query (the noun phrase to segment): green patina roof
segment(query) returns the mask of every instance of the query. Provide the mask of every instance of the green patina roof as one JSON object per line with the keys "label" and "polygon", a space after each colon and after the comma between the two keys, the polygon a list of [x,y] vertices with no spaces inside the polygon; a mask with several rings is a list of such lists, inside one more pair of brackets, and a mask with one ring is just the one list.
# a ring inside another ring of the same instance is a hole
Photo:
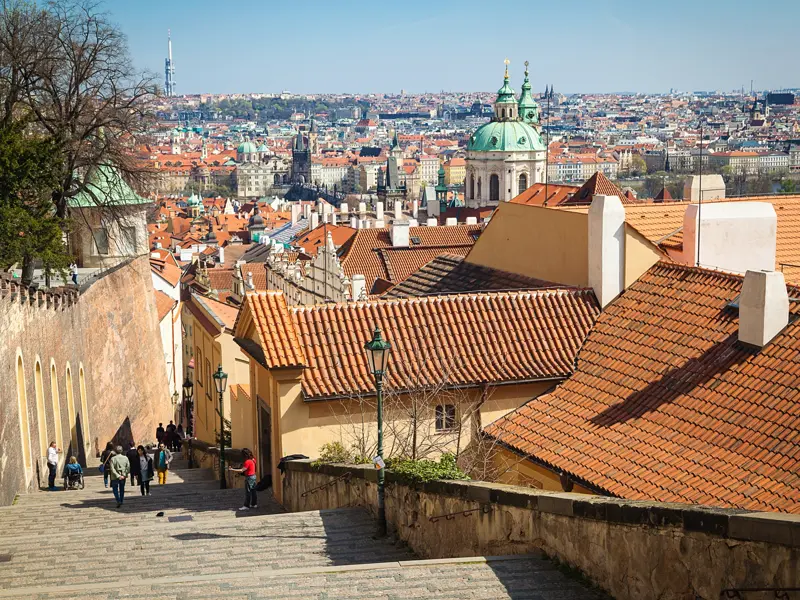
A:
{"label": "green patina roof", "polygon": [[257,148],[255,144],[249,141],[245,141],[240,144],[237,149],[237,153],[257,153]]}
{"label": "green patina roof", "polygon": [[508,70],[506,69],[503,86],[498,90],[498,95],[495,103],[516,103],[515,93],[513,89],[510,87]]}
{"label": "green patina roof", "polygon": [[532,126],[520,121],[492,121],[478,128],[470,139],[466,150],[479,152],[496,151],[502,152],[511,151],[545,151],[545,145],[540,135]]}
{"label": "green patina roof", "polygon": [[519,101],[519,117],[525,122],[534,124],[539,122],[539,109],[538,105],[531,95],[531,86],[526,62],[525,76]]}
{"label": "green patina roof", "polygon": [[140,196],[124,181],[117,169],[110,165],[100,165],[86,184],[87,189],[80,192],[69,200],[69,206],[75,208],[133,205],[148,204],[152,202]]}

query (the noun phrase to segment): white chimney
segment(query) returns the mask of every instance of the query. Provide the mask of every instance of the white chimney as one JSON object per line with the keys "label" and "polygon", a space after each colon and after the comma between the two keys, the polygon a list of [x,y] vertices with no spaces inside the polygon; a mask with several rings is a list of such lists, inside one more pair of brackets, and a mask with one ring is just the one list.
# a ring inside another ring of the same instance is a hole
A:
{"label": "white chimney", "polygon": [[426,225],[430,227],[436,227],[438,224],[438,220],[432,217],[427,219]]}
{"label": "white chimney", "polygon": [[394,204],[394,215],[395,219],[401,219],[403,215],[403,208],[402,201],[398,200],[396,200]]}
{"label": "white chimney", "polygon": [[314,230],[319,224],[319,213],[315,211],[313,211],[310,215],[310,230]]}
{"label": "white chimney", "polygon": [[789,311],[789,299],[783,274],[775,271],[756,271],[748,270],[745,275],[739,302],[739,328],[738,337],[739,341],[753,346],[762,347],[767,344],[788,325]]}
{"label": "white chimney", "polygon": [[291,204],[291,225],[294,226],[296,225],[299,219],[301,211],[301,207],[298,203]]}
{"label": "white chimney", "polygon": [[409,225],[408,221],[396,221],[391,224],[391,238],[393,247],[409,247]]}
{"label": "white chimney", "polygon": [[303,206],[302,204],[303,215],[305,219],[310,219],[311,207],[309,204],[304,204]]}
{"label": "white chimney", "polygon": [[328,223],[329,215],[327,212],[323,211],[322,214],[322,223],[324,224]]}
{"label": "white chimney", "polygon": [[224,264],[225,260],[225,254],[224,247],[219,247],[218,250],[218,258],[219,264]]}
{"label": "white chimney", "polygon": [[364,202],[359,202],[358,208],[361,218],[363,218],[366,214],[366,203]]}
{"label": "white chimney", "polygon": [[709,174],[704,176],[694,175],[688,177],[684,184],[683,200],[694,202],[725,198],[725,184],[722,175],[715,175]]}
{"label": "white chimney", "polygon": [[385,223],[384,219],[380,218],[375,220],[375,228],[383,228],[386,226]]}
{"label": "white chimney", "polygon": [[413,218],[412,218],[408,220],[409,224],[409,227],[415,227],[419,226],[419,223],[417,219]]}
{"label": "white chimney", "polygon": [[445,225],[448,226],[455,226],[459,223],[457,223],[457,218],[455,217],[447,217]]}
{"label": "white chimney", "polygon": [[618,196],[595,195],[588,213],[588,283],[593,289],[601,307],[604,308],[624,290],[625,238],[625,210]]}
{"label": "white chimney", "polygon": [[465,221],[467,225],[477,225],[477,217],[473,216],[469,217],[466,217]]}
{"label": "white chimney", "polygon": [[417,200],[413,200],[412,202],[412,206],[411,213],[412,211],[412,216],[414,219],[418,218],[419,208],[419,201]]}
{"label": "white chimney", "polygon": [[383,220],[384,216],[384,204],[382,201],[378,201],[377,203],[376,201],[376,218],[379,220]]}
{"label": "white chimney", "polygon": [[160,253],[156,252],[151,252],[150,255],[151,258],[160,259]]}
{"label": "white chimney", "polygon": [[343,202],[340,206],[340,212],[343,218],[347,216],[348,215],[349,207],[347,203],[348,202]]}
{"label": "white chimney", "polygon": [[353,229],[357,229],[358,227],[359,222],[358,218],[354,215],[350,217],[350,227]]}
{"label": "white chimney", "polygon": [[354,274],[351,283],[351,300],[363,300],[367,299],[366,283],[364,274]]}
{"label": "white chimney", "polygon": [[331,212],[330,215],[330,223],[335,226],[337,225],[337,215],[335,212]]}
{"label": "white chimney", "polygon": [[758,271],[772,271],[775,267],[777,228],[777,218],[773,205],[767,202],[717,202],[688,205],[684,216],[683,239],[683,263],[738,273],[744,273],[749,270]]}

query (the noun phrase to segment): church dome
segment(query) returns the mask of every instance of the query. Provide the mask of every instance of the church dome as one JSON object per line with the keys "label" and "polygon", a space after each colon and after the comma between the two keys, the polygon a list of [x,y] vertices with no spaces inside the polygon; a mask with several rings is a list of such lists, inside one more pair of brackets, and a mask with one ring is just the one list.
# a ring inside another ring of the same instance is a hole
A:
{"label": "church dome", "polygon": [[267,148],[266,144],[262,143],[257,149],[258,152],[260,153],[264,153],[269,151],[268,146]]}
{"label": "church dome", "polygon": [[187,205],[190,206],[198,206],[202,204],[202,200],[201,197],[193,193],[194,194],[191,194],[187,201]]}
{"label": "church dome", "polygon": [[256,227],[263,227],[264,225],[263,219],[257,211],[249,220],[248,225],[249,228]]}
{"label": "church dome", "polygon": [[257,152],[257,147],[253,142],[249,141],[245,141],[240,144],[237,149],[237,153],[242,154],[249,154]]}
{"label": "church dome", "polygon": [[491,121],[478,128],[470,138],[467,147],[467,151],[483,152],[534,151],[545,151],[545,145],[540,134],[532,126],[520,121]]}

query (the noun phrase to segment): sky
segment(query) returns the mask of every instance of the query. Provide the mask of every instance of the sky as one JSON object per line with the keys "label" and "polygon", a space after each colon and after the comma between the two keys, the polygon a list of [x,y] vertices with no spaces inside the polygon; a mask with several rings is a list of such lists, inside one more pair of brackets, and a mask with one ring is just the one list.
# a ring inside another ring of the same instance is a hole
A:
{"label": "sky", "polygon": [[645,92],[748,89],[776,89],[800,86],[795,27],[800,20],[800,0],[552,0],[548,2],[507,0],[405,0],[401,2],[354,3],[349,0],[295,0],[291,2],[256,0],[104,0],[105,9],[126,34],[135,66],[152,71],[163,81],[168,28],[172,33],[177,94],[291,91],[295,93],[411,93],[447,91],[494,91],[502,85],[503,59],[509,58],[512,86],[519,91],[525,59],[529,61],[534,91],[550,84],[563,93]]}

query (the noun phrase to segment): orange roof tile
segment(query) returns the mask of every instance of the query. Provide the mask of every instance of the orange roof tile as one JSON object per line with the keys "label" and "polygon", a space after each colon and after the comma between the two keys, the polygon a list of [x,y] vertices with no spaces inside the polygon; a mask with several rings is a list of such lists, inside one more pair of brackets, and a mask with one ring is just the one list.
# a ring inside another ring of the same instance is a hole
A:
{"label": "orange roof tile", "polygon": [[262,291],[267,290],[266,263],[260,262],[258,263],[246,263],[241,266],[241,273],[242,277],[246,283],[249,282],[251,273],[254,288],[258,291]]}
{"label": "orange roof tile", "polygon": [[158,320],[161,321],[169,314],[177,302],[160,290],[154,290],[156,306],[158,315]]}
{"label": "orange roof tile", "polygon": [[[758,351],[737,342],[739,312],[727,305],[741,293],[742,277],[662,262],[656,264],[601,313],[578,356],[576,372],[553,392],[536,398],[485,428],[488,434],[521,452],[611,494],[631,499],[697,503],[739,508],[800,513],[800,389],[796,384],[800,371],[800,320],[795,320],[767,346]],[[791,313],[800,315],[800,303],[791,304]],[[790,296],[800,296],[800,290],[791,289]]]}
{"label": "orange roof tile", "polygon": [[[543,291],[478,294],[356,302],[344,304],[290,307],[289,312],[302,347],[307,349],[307,368],[302,375],[303,393],[308,398],[368,395],[374,392],[374,378],[368,371],[363,346],[378,325],[392,345],[392,356],[386,386],[396,391],[431,386],[476,386],[482,384],[562,378],[572,372],[574,358],[599,311],[592,291],[572,289]],[[278,324],[272,324],[273,346],[286,335]],[[285,318],[282,313],[274,313],[276,317]]]}
{"label": "orange roof tile", "polygon": [[334,246],[339,247],[349,240],[357,231],[349,226],[341,225],[333,225],[325,223],[310,231],[305,231],[303,235],[299,236],[294,243],[295,245],[303,248],[309,255],[316,256],[318,248],[322,247],[329,232],[331,233]]}
{"label": "orange roof tile", "polygon": [[632,201],[625,196],[622,191],[601,172],[598,171],[588,180],[568,199],[561,204],[565,206],[580,205],[584,204],[587,205],[591,204],[594,195],[611,195],[618,196],[623,204],[632,204]]}
{"label": "orange roof tile", "polygon": [[[580,189],[578,186],[537,183],[532,185],[520,194],[511,200],[512,203],[529,205],[544,206],[557,206],[563,203]],[[547,197],[547,201],[545,205],[545,193]]]}
{"label": "orange roof tile", "polygon": [[252,316],[260,340],[265,362],[267,368],[283,368],[304,366],[306,361],[300,341],[291,319],[283,293],[279,291],[247,293],[245,300],[243,311],[248,311]]}

